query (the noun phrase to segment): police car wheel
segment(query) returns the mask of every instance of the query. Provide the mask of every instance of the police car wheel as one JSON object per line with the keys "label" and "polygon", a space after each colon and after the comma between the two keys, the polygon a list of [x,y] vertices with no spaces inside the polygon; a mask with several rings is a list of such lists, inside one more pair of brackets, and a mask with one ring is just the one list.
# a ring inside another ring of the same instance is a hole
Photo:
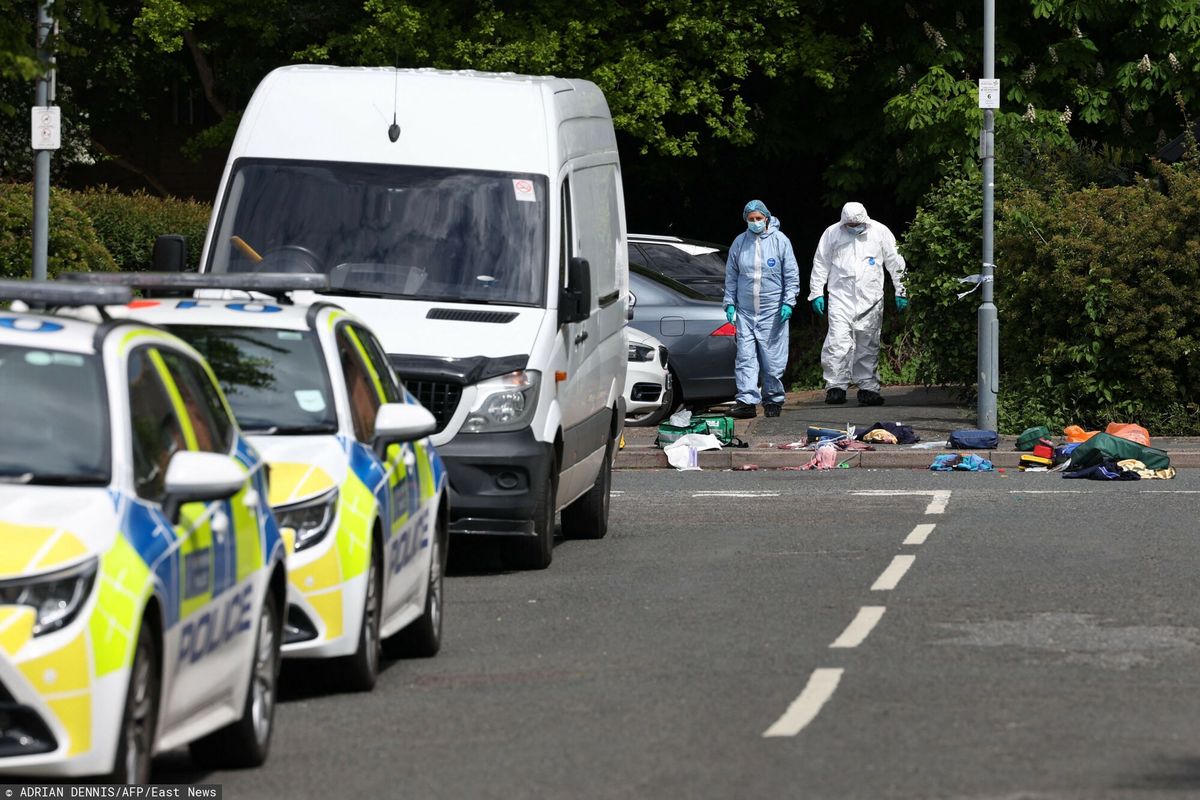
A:
{"label": "police car wheel", "polygon": [[382,587],[381,582],[381,555],[378,546],[373,546],[368,571],[366,597],[356,652],[341,663],[341,682],[347,691],[367,692],[373,689],[377,681],[381,656],[380,624]]}
{"label": "police car wheel", "polygon": [[239,720],[191,743],[189,747],[193,760],[203,767],[216,768],[235,768],[256,767],[265,762],[269,751],[277,693],[280,663],[281,621],[276,599],[272,592],[268,589],[259,616],[252,665],[243,714]]}
{"label": "police car wheel", "polygon": [[551,463],[551,474],[547,476],[534,505],[538,509],[534,521],[534,535],[520,538],[513,541],[509,554],[509,562],[515,569],[538,570],[547,568],[552,561],[556,513],[555,514],[557,465]]}
{"label": "police car wheel", "polygon": [[439,652],[442,636],[442,626],[444,570],[446,562],[446,532],[440,521],[430,544],[430,562],[426,600],[423,615],[389,639],[385,646],[389,657],[427,658],[435,656]]}
{"label": "police car wheel", "polygon": [[562,510],[562,518],[563,534],[565,538],[580,539],[602,539],[607,533],[610,499],[612,462],[614,449],[614,440],[610,438],[606,444],[603,462],[593,488]]}
{"label": "police car wheel", "polygon": [[124,784],[145,784],[149,782],[159,701],[159,674],[155,643],[149,621],[144,619],[139,634],[132,666],[113,772],[106,782]]}

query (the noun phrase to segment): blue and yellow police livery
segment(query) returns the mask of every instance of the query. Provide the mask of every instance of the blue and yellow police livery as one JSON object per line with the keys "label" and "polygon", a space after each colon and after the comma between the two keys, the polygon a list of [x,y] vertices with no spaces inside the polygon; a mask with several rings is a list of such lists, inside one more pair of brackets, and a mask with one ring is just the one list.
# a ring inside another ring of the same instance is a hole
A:
{"label": "blue and yellow police livery", "polygon": [[[0,310],[0,416],[5,426],[0,453],[0,777],[108,775],[111,780],[145,782],[154,753],[189,744],[197,760],[210,765],[255,765],[265,760],[271,739],[286,588],[285,549],[269,505],[265,465],[240,432],[212,372],[195,350],[177,337],[132,321],[89,322],[66,316]],[[127,302],[129,290],[0,281],[0,299],[68,306]]]}
{"label": "blue and yellow police livery", "polygon": [[[441,460],[427,438],[436,420],[399,383],[374,335],[359,320],[328,303],[292,303],[287,290],[327,281],[325,276],[218,275],[172,276],[123,276],[139,286],[217,286],[185,299],[137,300],[129,313],[175,332],[208,358],[243,429],[270,465],[270,498],[288,546],[288,603],[284,635],[284,658],[337,658],[331,665],[342,687],[368,691],[375,683],[384,639],[394,652],[433,656],[441,645],[443,577],[447,551],[447,484]],[[231,286],[254,286],[258,298]]]}

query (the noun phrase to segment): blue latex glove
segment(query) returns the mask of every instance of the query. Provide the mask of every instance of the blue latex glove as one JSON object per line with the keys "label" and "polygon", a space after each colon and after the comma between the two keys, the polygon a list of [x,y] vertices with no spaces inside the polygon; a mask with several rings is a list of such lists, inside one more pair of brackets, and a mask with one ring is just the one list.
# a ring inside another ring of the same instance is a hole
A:
{"label": "blue latex glove", "polygon": [[813,299],[811,304],[814,311],[819,315],[824,316],[825,314],[826,302],[824,296]]}
{"label": "blue latex glove", "polygon": [[782,320],[785,321],[789,320],[792,315],[793,311],[793,307],[785,304],[781,308],[780,315]]}
{"label": "blue latex glove", "polygon": [[734,323],[736,316],[735,307],[731,304],[725,307],[725,312],[727,320],[730,324]]}
{"label": "blue latex glove", "polygon": [[899,312],[904,312],[907,308],[909,304],[909,299],[901,297],[897,297],[895,300],[896,307]]}

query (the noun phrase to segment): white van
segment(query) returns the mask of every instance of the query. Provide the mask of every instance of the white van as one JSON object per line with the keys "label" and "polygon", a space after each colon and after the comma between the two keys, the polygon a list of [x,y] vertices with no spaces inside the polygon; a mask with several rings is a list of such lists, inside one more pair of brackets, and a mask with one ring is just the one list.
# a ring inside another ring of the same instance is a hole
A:
{"label": "white van", "polygon": [[374,329],[405,386],[437,417],[439,428],[433,439],[449,472],[453,533],[512,535],[514,560],[527,568],[543,568],[551,562],[556,513],[561,510],[563,536],[594,539],[606,535],[612,458],[623,426],[628,290],[626,233],[620,167],[610,112],[602,92],[590,81],[469,72],[294,66],[274,70],[262,81],[246,108],[228,159],[201,261],[201,272],[316,272],[329,274],[336,300]]}

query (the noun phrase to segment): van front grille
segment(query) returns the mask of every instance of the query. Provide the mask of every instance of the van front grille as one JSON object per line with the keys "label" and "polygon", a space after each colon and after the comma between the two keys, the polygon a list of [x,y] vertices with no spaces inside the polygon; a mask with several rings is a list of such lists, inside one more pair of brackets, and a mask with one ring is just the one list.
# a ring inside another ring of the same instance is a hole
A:
{"label": "van front grille", "polygon": [[514,312],[503,312],[465,309],[431,308],[427,314],[427,319],[502,324],[510,322],[517,318],[518,314]]}
{"label": "van front grille", "polygon": [[437,432],[442,431],[453,416],[459,403],[462,392],[462,386],[454,383],[439,381],[406,379],[401,376],[405,386],[427,410],[433,414],[437,423]]}

